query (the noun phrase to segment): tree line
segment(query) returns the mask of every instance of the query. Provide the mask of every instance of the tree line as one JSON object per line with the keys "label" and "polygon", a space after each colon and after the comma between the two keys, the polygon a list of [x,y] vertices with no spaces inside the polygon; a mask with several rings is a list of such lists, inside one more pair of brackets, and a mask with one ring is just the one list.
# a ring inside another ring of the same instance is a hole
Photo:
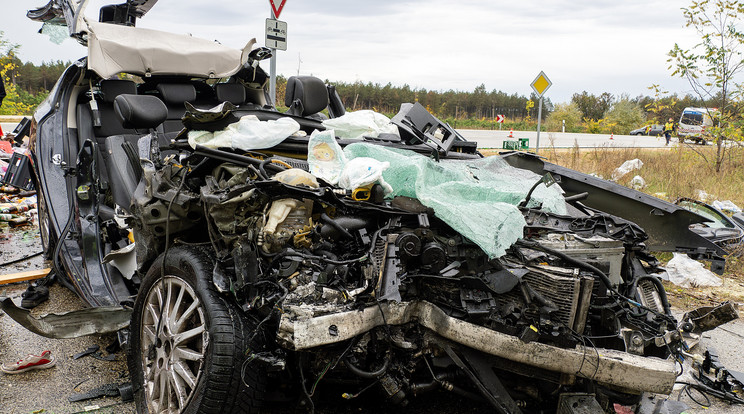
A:
{"label": "tree line", "polygon": [[[399,110],[401,103],[410,102],[418,102],[440,118],[469,119],[476,119],[493,118],[497,115],[503,115],[511,119],[522,119],[528,117],[537,117],[537,107],[527,105],[528,101],[536,102],[538,97],[520,95],[515,93],[511,94],[497,89],[488,91],[484,84],[475,87],[473,91],[458,91],[452,90],[440,91],[412,88],[408,85],[396,86],[391,83],[383,84],[357,81],[353,83],[335,82],[334,84],[345,106],[351,110],[362,109],[374,109],[381,113],[394,114]],[[544,116],[552,110],[553,105],[548,97],[544,101],[543,112]]]}
{"label": "tree line", "polygon": [[30,94],[34,95],[45,92],[49,92],[62,73],[72,62],[54,61],[44,62],[38,66],[31,62],[22,62],[15,54],[11,54],[5,61],[12,66],[5,74],[8,80],[22,90]]}
{"label": "tree line", "polygon": [[[529,128],[535,125],[538,110],[536,106],[537,98],[534,94],[527,96],[494,89],[488,91],[483,83],[470,91],[436,91],[402,85],[356,82],[351,83],[326,81],[335,85],[341,99],[348,110],[372,109],[392,117],[399,109],[402,102],[419,102],[436,116],[458,127],[473,128],[498,128],[495,119],[496,115],[505,115],[508,125],[515,128]],[[545,130],[553,131],[582,132],[625,133],[646,123],[661,123],[668,118],[678,119],[683,109],[689,106],[706,106],[702,100],[689,95],[681,96],[665,94],[657,89],[654,96],[640,96],[633,98],[624,95],[617,97],[608,92],[595,95],[584,91],[573,95],[570,102],[555,105],[546,96],[542,112]],[[70,62],[56,61],[44,62],[39,65],[29,62],[23,62],[15,53],[19,46],[5,43],[5,51],[0,57],[0,70],[9,92],[0,114],[29,114],[46,97],[56,81]],[[277,102],[283,102],[283,95],[286,88],[286,77],[279,75],[277,82]]]}

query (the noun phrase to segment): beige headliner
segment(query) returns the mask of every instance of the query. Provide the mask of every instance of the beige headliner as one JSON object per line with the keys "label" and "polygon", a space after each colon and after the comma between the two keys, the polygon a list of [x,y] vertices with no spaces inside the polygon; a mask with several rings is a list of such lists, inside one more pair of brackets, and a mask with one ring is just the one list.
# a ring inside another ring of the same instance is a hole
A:
{"label": "beige headliner", "polygon": [[88,69],[95,71],[101,78],[109,78],[121,72],[143,76],[156,75],[180,75],[209,78],[218,78],[227,77],[237,72],[247,60],[249,52],[257,40],[251,39],[241,51],[208,40],[149,29],[94,22],[88,22]]}

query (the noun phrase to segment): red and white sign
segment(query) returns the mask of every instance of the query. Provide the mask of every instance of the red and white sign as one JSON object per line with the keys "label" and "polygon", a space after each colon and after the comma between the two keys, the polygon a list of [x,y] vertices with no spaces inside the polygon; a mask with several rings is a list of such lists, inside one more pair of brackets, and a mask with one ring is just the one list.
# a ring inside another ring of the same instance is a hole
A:
{"label": "red and white sign", "polygon": [[274,14],[274,18],[278,20],[280,13],[281,13],[286,2],[286,0],[269,0],[270,3]]}
{"label": "red and white sign", "polygon": [[503,115],[496,115],[496,122],[499,123],[504,123],[505,119],[505,116]]}

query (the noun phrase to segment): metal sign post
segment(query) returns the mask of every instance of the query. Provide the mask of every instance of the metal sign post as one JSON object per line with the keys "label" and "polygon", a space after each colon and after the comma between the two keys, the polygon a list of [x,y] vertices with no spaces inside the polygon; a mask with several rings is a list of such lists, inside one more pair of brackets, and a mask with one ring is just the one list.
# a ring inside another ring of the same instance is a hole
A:
{"label": "metal sign post", "polygon": [[535,150],[536,155],[539,151],[540,134],[541,124],[541,118],[543,102],[543,95],[552,84],[552,83],[542,70],[535,79],[530,85],[535,92],[539,98],[538,120],[537,127],[537,140]]}
{"label": "metal sign post", "polygon": [[503,129],[502,128],[503,122],[504,124],[505,119],[504,115],[499,114],[499,115],[496,116],[496,121],[499,125],[499,130]]}
{"label": "metal sign post", "polygon": [[[275,108],[276,106],[276,48],[271,48],[272,55],[270,59],[270,89],[269,93],[273,104]],[[272,5],[272,9],[269,17],[273,20],[276,19],[273,8],[273,2]]]}
{"label": "metal sign post", "polygon": [[543,98],[544,97],[540,96],[539,101],[538,117],[537,128],[537,136],[536,143],[535,154],[538,154],[539,150],[541,126],[541,118],[543,103]]}
{"label": "metal sign post", "polygon": [[[269,30],[270,25],[269,20],[274,21],[278,18],[287,0],[269,0],[271,8],[270,19],[267,20],[266,46],[271,48],[272,56],[270,59],[270,89],[269,93],[273,104],[276,106],[276,49],[286,50],[286,22],[276,22],[283,24],[284,34],[283,48],[279,39],[270,39],[271,34]],[[269,40],[274,40],[272,44]],[[278,25],[274,25],[276,30],[277,26]]]}

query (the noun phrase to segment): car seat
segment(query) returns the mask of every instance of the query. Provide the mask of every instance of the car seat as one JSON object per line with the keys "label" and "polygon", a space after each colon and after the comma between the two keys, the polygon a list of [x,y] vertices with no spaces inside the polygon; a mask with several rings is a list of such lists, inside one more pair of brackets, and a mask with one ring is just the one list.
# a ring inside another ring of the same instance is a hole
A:
{"label": "car seat", "polygon": [[287,114],[317,119],[321,120],[326,118],[325,115],[318,113],[328,106],[329,102],[328,92],[325,84],[321,79],[311,76],[291,76],[287,82],[285,97],[285,104],[288,108]]}

